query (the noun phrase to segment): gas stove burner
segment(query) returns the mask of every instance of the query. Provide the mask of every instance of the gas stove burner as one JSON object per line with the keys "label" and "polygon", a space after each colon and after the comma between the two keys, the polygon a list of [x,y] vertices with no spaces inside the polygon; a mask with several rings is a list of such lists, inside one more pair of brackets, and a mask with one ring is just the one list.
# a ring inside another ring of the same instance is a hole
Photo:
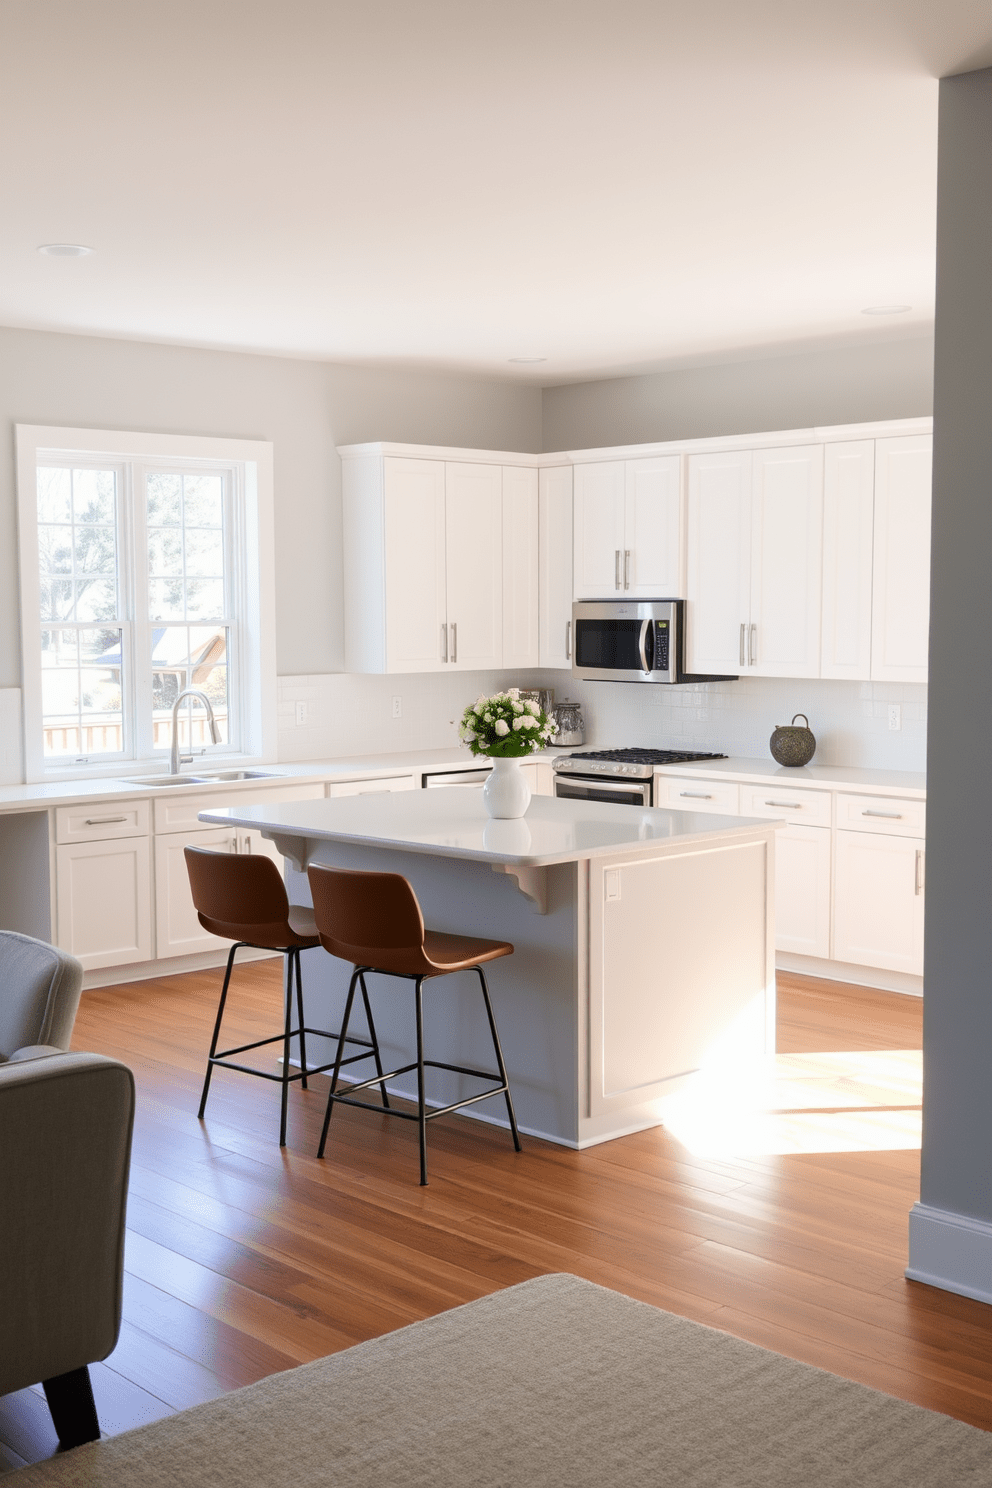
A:
{"label": "gas stove burner", "polygon": [[655,766],[727,758],[724,754],[700,752],[688,750],[669,750],[634,748],[586,751],[558,758],[553,765],[556,772],[575,774],[611,774],[633,776],[649,778]]}

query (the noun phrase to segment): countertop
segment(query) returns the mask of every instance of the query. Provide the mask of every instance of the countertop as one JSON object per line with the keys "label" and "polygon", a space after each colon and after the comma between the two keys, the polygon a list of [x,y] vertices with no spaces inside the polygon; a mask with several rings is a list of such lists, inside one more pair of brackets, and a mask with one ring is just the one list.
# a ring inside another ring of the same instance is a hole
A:
{"label": "countertop", "polygon": [[744,836],[775,829],[782,824],[773,821],[533,796],[525,817],[515,820],[490,820],[486,815],[480,788],[388,793],[336,799],[224,807],[200,812],[200,821],[256,828],[271,837],[337,841],[523,867],[538,867],[607,855],[666,842],[691,843],[721,836]]}
{"label": "countertop", "polygon": [[[249,767],[272,773],[264,780],[237,782],[192,782],[187,786],[154,788],[154,773],[141,783],[110,777],[68,779],[0,787],[0,812],[36,809],[93,800],[178,795],[214,790],[241,796],[264,785],[307,779],[332,782],[438,770],[478,767],[479,762],[467,750],[456,746],[444,749],[353,756],[285,763],[251,762]],[[736,758],[659,766],[666,773],[732,776],[762,784],[774,779],[791,785],[912,797],[925,797],[925,773],[861,768],[812,765],[796,769],[782,768],[769,759]],[[528,761],[549,762],[573,750],[563,748],[546,750],[528,757]],[[200,769],[236,767],[242,762],[217,760],[197,761]]]}
{"label": "countertop", "polygon": [[[481,764],[463,747],[436,750],[340,757],[331,759],[281,763],[205,760],[186,767],[191,775],[200,770],[246,767],[266,772],[266,778],[240,782],[190,781],[188,786],[154,787],[155,774],[150,772],[145,783],[111,777],[69,779],[0,787],[0,811],[53,806],[94,799],[115,799],[179,795],[214,790],[243,794],[259,787],[306,779],[328,782],[370,778],[385,778],[401,774],[476,768]],[[550,750],[531,755],[525,762],[550,760],[565,750]]]}

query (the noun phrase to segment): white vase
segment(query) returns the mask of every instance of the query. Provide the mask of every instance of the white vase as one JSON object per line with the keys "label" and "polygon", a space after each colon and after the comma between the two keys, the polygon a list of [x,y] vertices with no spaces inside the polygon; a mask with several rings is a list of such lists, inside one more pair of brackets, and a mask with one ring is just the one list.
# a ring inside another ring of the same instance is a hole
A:
{"label": "white vase", "polygon": [[483,801],[489,817],[500,819],[513,819],[522,817],[527,810],[531,797],[531,790],[520,768],[520,758],[494,758],[492,770],[483,787]]}

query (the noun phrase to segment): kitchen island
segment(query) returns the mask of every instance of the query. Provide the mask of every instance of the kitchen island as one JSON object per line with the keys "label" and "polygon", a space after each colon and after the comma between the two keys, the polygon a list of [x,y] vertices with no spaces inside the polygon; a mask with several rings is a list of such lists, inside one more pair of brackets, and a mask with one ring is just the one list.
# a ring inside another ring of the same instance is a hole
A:
{"label": "kitchen island", "polygon": [[[493,968],[490,984],[521,1131],[580,1148],[661,1123],[661,1102],[700,1070],[722,1061],[755,1063],[774,1050],[773,845],[777,822],[535,797],[520,821],[489,820],[478,788],[448,789],[224,808],[201,812],[201,821],[257,829],[284,853],[291,901],[310,903],[305,869],[312,862],[401,873],[411,880],[431,929],[510,940],[516,953]],[[455,975],[425,984],[425,1029],[432,1057],[463,1064],[487,1060],[488,1028],[476,989]],[[368,979],[386,1068],[409,1061],[413,1047],[413,1002],[405,986],[389,978]],[[321,950],[303,953],[308,1025],[338,1027],[350,968]],[[432,1101],[445,1104],[479,1088],[462,1076],[439,1074]],[[504,1125],[501,1100],[474,1105],[467,1114]],[[307,1042],[312,1063],[334,1055]],[[400,1083],[397,1093],[413,1097],[415,1086]]]}

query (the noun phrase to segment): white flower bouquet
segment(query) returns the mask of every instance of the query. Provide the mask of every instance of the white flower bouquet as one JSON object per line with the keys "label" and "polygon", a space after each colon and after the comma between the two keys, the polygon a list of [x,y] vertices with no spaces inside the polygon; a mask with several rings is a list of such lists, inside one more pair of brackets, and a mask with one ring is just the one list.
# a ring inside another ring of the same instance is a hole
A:
{"label": "white flower bouquet", "polygon": [[557,731],[557,723],[532,700],[521,701],[519,688],[510,688],[505,692],[480,697],[465,710],[459,729],[459,737],[474,755],[483,755],[495,758],[517,758],[535,752],[551,742]]}

